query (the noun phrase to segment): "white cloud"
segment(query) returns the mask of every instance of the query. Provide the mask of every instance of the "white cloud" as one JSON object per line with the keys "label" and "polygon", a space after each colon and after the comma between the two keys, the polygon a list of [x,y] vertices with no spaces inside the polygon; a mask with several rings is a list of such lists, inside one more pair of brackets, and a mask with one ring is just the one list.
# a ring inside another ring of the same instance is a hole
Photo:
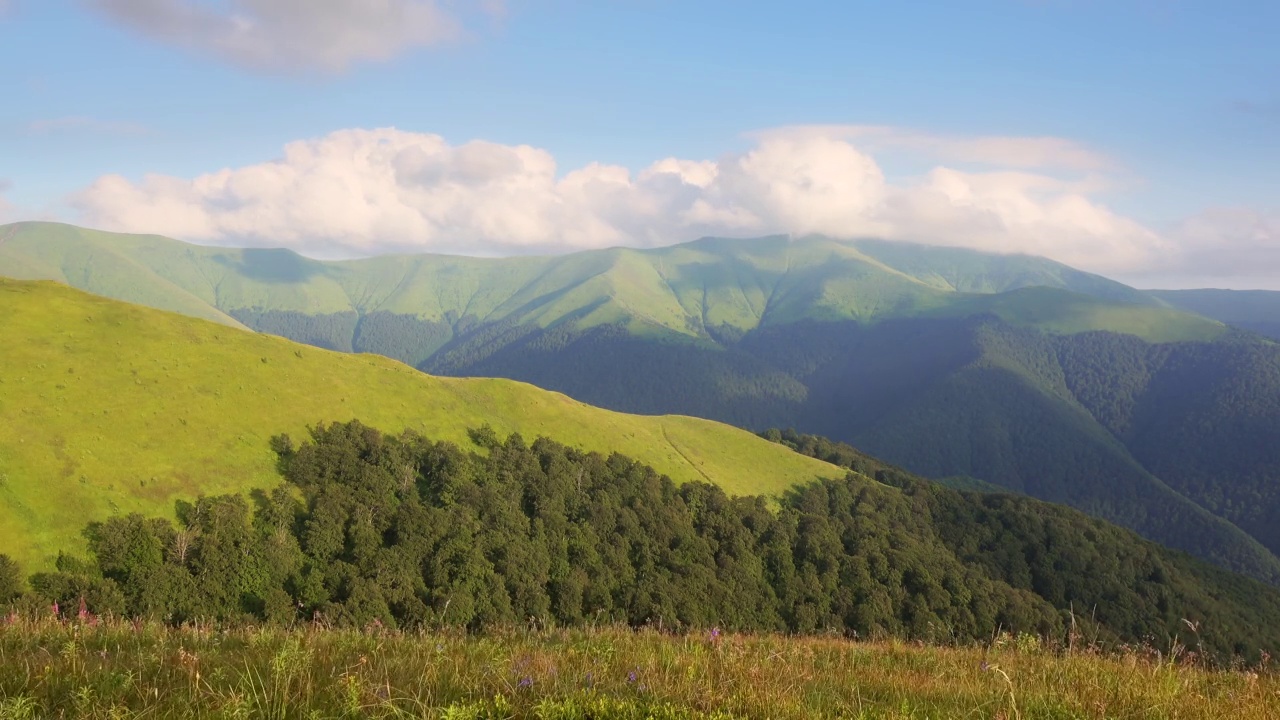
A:
{"label": "white cloud", "polygon": [[897,190],[889,199],[883,214],[893,230],[889,235],[914,239],[926,243],[959,246],[995,252],[1020,252],[1050,257],[1073,266],[1100,272],[1120,272],[1141,266],[1169,251],[1168,241],[1134,221],[1116,214],[1084,193],[1073,183],[1044,175],[1005,171],[973,174],[941,167],[932,170],[922,182]]}
{"label": "white cloud", "polygon": [[[216,4],[203,0],[81,0],[116,21],[154,39],[213,56],[247,68],[266,70],[339,72],[358,62],[384,61],[412,49],[458,39],[464,33],[459,15],[445,11],[436,0],[224,0]],[[496,15],[502,8],[496,0],[479,0],[474,3],[483,12]]]}
{"label": "white cloud", "polygon": [[853,141],[860,147],[872,152],[884,149],[900,150],[918,154],[931,160],[953,163],[986,165],[1003,168],[1072,170],[1077,171],[1102,171],[1114,169],[1115,163],[1105,155],[1074,141],[1053,137],[1027,137],[985,136],[969,137],[942,135],[895,127],[860,125],[807,125],[785,127],[757,133],[756,137],[801,136],[815,136]]}
{"label": "white cloud", "polygon": [[1268,212],[1246,207],[1216,207],[1203,211],[1168,228],[1162,235],[1168,240],[1164,249],[1117,274],[1116,278],[1137,287],[1158,288],[1216,287],[1239,289],[1265,289],[1280,290],[1280,211]]}
{"label": "white cloud", "polygon": [[438,136],[391,129],[353,130],[289,144],[280,159],[191,178],[149,175],[136,182],[119,176],[104,176],[72,199],[84,223],[112,230],[161,233],[198,242],[290,247],[312,255],[349,256],[394,251],[432,251],[483,255],[558,251],[619,245],[652,246],[684,241],[705,234],[745,236],[784,232],[825,234],[840,237],[873,236],[1049,256],[1084,268],[1107,272],[1134,268],[1168,251],[1167,241],[1133,221],[1117,215],[1091,197],[1090,184],[1027,171],[966,172],[942,165],[908,184],[888,183],[877,162],[846,137],[811,131],[760,134],[749,151],[712,160],[663,159],[636,173],[619,166],[593,164],[561,173],[549,151],[477,141],[454,146]]}
{"label": "white cloud", "polygon": [[1186,274],[1192,274],[1201,285],[1207,280],[1214,284],[1239,288],[1252,287],[1280,289],[1280,212],[1266,213],[1255,209],[1242,207],[1220,207],[1207,210],[1180,223],[1169,235],[1176,241],[1176,251],[1154,267],[1183,275],[1181,281],[1174,279],[1180,285],[1188,284]]}

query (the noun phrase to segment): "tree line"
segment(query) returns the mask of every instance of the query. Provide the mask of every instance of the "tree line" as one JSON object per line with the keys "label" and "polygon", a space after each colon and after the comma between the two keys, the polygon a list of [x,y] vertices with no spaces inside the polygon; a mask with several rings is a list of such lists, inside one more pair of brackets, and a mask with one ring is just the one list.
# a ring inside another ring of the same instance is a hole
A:
{"label": "tree line", "polygon": [[611,621],[676,629],[700,628],[901,637],[939,642],[983,640],[1005,630],[1063,638],[1071,629],[1101,643],[1167,643],[1199,622],[1197,642],[1213,652],[1251,657],[1280,647],[1280,592],[1145,542],[1132,533],[1069,510],[1022,497],[957,491],[898,472],[849,473],[844,479],[815,481],[776,498],[728,496],[713,484],[680,484],[625,456],[584,452],[541,437],[529,445],[518,434],[500,439],[489,427],[472,430],[473,449],[407,432],[393,436],[354,422],[315,427],[300,445],[284,435],[272,440],[284,482],[269,493],[207,497],[177,504],[176,521],[128,514],[86,527],[90,557],[61,556],[54,571],[35,573],[22,588],[16,565],[0,558],[0,602],[33,612],[78,610],[180,622],[202,619],[290,624],[308,620],[343,626],[462,626],[473,630],[531,623],[554,626]]}

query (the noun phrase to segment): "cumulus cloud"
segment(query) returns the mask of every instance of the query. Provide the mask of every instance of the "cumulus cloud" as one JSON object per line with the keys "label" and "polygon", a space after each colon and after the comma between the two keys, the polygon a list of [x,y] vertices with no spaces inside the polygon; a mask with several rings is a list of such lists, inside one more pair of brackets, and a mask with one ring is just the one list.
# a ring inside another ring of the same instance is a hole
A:
{"label": "cumulus cloud", "polygon": [[1165,228],[1162,234],[1166,241],[1162,250],[1116,273],[1116,278],[1137,287],[1160,288],[1216,287],[1239,289],[1265,289],[1280,290],[1280,212],[1239,206],[1210,208]]}
{"label": "cumulus cloud", "polygon": [[1230,278],[1244,275],[1260,278],[1270,287],[1280,286],[1280,212],[1267,213],[1253,208],[1237,207],[1221,207],[1208,210],[1181,223],[1170,233],[1176,242],[1176,252],[1164,263],[1174,268],[1190,268],[1203,278]]}
{"label": "cumulus cloud", "polygon": [[[110,18],[153,39],[213,56],[247,68],[274,71],[307,71],[338,72],[357,62],[384,61],[411,49],[455,40],[464,33],[459,16],[444,9],[434,0],[226,0],[215,4],[204,0],[81,0]],[[476,0],[480,11],[493,14],[502,8],[496,0]]]}
{"label": "cumulus cloud", "polygon": [[889,149],[911,152],[935,161],[992,166],[1003,168],[1090,171],[1114,170],[1114,162],[1104,154],[1069,139],[1052,137],[950,136],[897,127],[861,125],[809,125],[779,128],[755,134],[759,137],[796,136],[815,136],[848,140],[869,151]]}
{"label": "cumulus cloud", "polygon": [[1007,171],[968,173],[942,167],[932,170],[923,181],[895,191],[883,212],[893,230],[889,237],[905,237],[927,243],[965,247],[993,252],[1019,252],[1049,257],[1076,267],[1110,273],[1141,267],[1152,259],[1168,252],[1169,242],[1143,225],[1117,214],[1079,189],[1079,184],[1044,175]]}
{"label": "cumulus cloud", "polygon": [[964,171],[943,165],[908,183],[890,183],[874,158],[841,133],[787,132],[758,134],[749,150],[711,160],[663,159],[637,172],[615,165],[592,164],[562,172],[547,150],[477,141],[453,146],[439,136],[387,128],[344,130],[287,145],[280,159],[188,178],[150,174],[136,181],[113,175],[103,177],[72,199],[83,223],[123,231],[161,233],[198,242],[290,247],[317,256],[357,256],[392,251],[429,251],[485,255],[559,251],[620,245],[657,246],[709,234],[744,236],[779,233],[896,238],[1006,252],[1031,252],[1103,272],[1128,269],[1168,250],[1166,241],[1137,223],[1112,212],[1092,197],[1087,183],[1023,170]]}

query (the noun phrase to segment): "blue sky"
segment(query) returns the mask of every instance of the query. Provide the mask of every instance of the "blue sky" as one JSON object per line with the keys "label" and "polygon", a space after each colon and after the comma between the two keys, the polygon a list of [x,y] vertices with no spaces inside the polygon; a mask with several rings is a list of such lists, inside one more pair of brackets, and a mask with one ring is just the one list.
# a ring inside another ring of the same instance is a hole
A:
{"label": "blue sky", "polygon": [[[0,220],[52,217],[113,229],[163,232],[199,242],[288,246],[321,256],[413,249],[494,254],[680,241],[704,232],[745,235],[773,231],[867,234],[1042,254],[1145,284],[1272,286],[1280,272],[1280,88],[1280,3],[1164,0],[984,0],[940,2],[507,1],[425,0],[0,0],[0,83],[7,101],[0,115]],[[305,161],[288,160],[285,145],[311,141]],[[395,127],[395,136],[333,136]],[[328,192],[365,198],[346,209]]]}

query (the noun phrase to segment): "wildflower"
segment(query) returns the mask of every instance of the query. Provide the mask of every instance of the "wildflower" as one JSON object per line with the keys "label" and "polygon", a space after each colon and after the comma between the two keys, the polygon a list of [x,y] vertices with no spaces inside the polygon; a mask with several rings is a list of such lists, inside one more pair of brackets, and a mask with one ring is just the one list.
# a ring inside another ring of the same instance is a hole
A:
{"label": "wildflower", "polygon": [[714,627],[710,632],[710,640],[713,642],[717,642],[720,638],[721,633],[720,628]]}
{"label": "wildflower", "polygon": [[55,600],[52,605],[52,612],[55,617],[60,617],[60,610],[58,602]]}
{"label": "wildflower", "polygon": [[585,675],[583,684],[585,688],[591,689],[593,686],[594,677],[593,679],[593,673],[589,671]]}
{"label": "wildflower", "polygon": [[518,682],[518,687],[522,689],[526,689],[532,687],[533,683],[533,678],[529,676],[525,676]]}
{"label": "wildflower", "polygon": [[637,680],[637,670],[633,669],[628,673],[627,680],[628,683],[635,683]]}

